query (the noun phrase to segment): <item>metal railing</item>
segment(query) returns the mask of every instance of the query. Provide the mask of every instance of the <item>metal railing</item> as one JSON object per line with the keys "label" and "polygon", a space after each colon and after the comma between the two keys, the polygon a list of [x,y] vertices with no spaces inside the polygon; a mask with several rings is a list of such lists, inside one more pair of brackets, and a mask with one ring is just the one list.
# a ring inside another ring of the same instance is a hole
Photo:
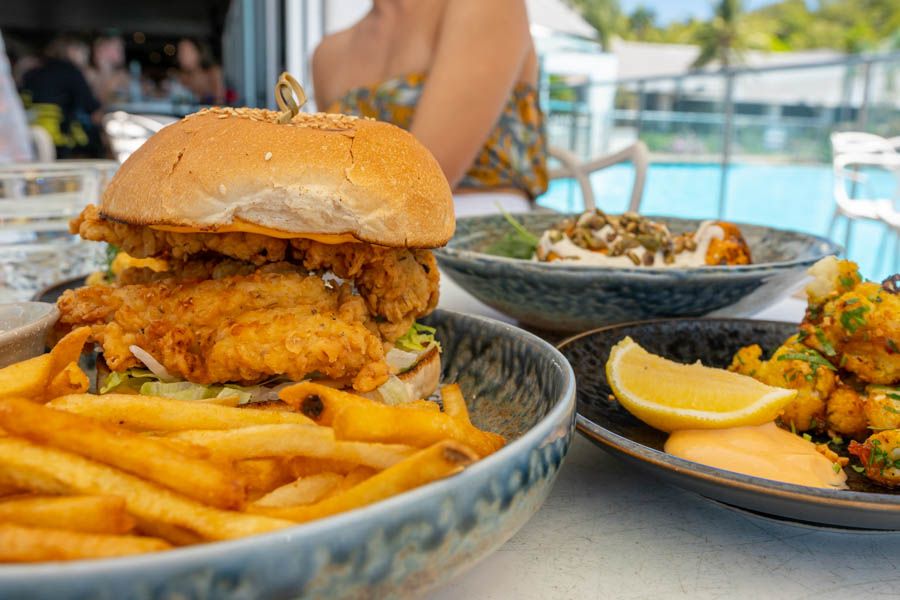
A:
{"label": "metal railing", "polygon": [[[544,97],[551,99],[547,106],[549,141],[585,157],[611,151],[635,138],[645,140],[656,159],[702,160],[719,163],[718,211],[721,218],[727,202],[729,168],[739,160],[763,159],[797,163],[821,163],[830,159],[829,134],[836,130],[857,130],[889,135],[900,134],[900,52],[853,55],[815,62],[790,63],[774,66],[738,66],[714,71],[700,70],[682,74],[588,82],[574,86],[555,84],[544,90]],[[613,89],[614,104],[605,114],[586,110],[584,100],[558,100],[560,96],[584,98],[593,85]],[[600,140],[585,140],[584,133],[596,119],[606,124]],[[665,141],[680,138],[687,148],[668,148]],[[812,89],[804,89],[802,81],[808,81]]]}

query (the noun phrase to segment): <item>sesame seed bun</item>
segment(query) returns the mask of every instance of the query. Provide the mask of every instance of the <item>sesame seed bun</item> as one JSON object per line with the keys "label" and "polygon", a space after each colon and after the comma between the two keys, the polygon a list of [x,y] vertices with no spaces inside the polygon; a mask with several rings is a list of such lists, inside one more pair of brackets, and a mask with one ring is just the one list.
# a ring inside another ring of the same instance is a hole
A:
{"label": "sesame seed bun", "polygon": [[274,110],[213,108],[196,113],[162,129],[130,156],[108,186],[102,198],[101,213],[106,218],[137,225],[179,227],[208,232],[243,223],[296,235],[348,235],[361,241],[392,247],[430,248],[445,245],[455,230],[452,194],[447,181],[433,155],[409,133],[388,123],[333,114],[298,114],[289,123],[279,124]]}

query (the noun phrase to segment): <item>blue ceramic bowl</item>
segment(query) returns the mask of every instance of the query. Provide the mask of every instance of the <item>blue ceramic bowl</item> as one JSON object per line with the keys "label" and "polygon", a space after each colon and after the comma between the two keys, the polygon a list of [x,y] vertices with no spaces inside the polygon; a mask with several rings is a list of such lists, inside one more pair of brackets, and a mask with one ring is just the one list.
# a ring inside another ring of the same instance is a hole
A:
{"label": "blue ceramic bowl", "polygon": [[410,596],[455,576],[503,544],[538,510],[549,492],[571,440],[574,421],[574,377],[571,367],[557,350],[539,338],[508,325],[478,317],[438,311],[426,321],[437,328],[443,348],[443,382],[459,382],[468,401],[473,423],[505,435],[509,445],[459,474],[364,508],[270,534],[128,558],[19,566],[0,566],[0,598],[177,598],[181,600],[196,598],[385,598]]}
{"label": "blue ceramic bowl", "polygon": [[[573,264],[543,263],[489,255],[483,251],[511,229],[502,216],[460,218],[453,240],[448,246],[435,252],[443,272],[481,301],[525,324],[550,331],[576,332],[612,323],[653,318],[711,315],[726,316],[750,316],[781,299],[801,279],[806,268],[824,256],[838,253],[841,248],[826,239],[812,235],[760,226],[740,224],[741,229],[751,249],[754,264],[743,266],[723,266],[692,268],[606,268]],[[565,217],[557,213],[536,213],[516,216],[528,229],[538,234]],[[650,217],[666,224],[675,233],[696,229],[701,221],[661,217]]]}

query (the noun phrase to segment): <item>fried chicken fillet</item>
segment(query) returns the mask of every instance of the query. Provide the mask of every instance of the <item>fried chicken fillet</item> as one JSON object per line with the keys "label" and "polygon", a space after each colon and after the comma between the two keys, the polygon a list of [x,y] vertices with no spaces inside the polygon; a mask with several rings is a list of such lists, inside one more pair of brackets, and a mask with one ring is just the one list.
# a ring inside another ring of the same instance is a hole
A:
{"label": "fried chicken fillet", "polygon": [[[157,133],[124,164],[105,193],[100,206],[89,206],[70,224],[71,231],[85,239],[110,244],[138,260],[124,261],[112,286],[90,286],[66,292],[57,303],[61,312],[57,335],[86,324],[112,372],[145,366],[147,354],[172,377],[200,384],[255,384],[280,377],[295,380],[319,376],[365,393],[377,389],[396,371],[385,358],[395,343],[438,304],[439,272],[430,248],[446,244],[454,228],[452,195],[435,159],[409,134],[386,124],[333,115],[298,115],[287,123],[268,111],[218,109],[195,114]],[[216,139],[214,151],[206,141]]]}

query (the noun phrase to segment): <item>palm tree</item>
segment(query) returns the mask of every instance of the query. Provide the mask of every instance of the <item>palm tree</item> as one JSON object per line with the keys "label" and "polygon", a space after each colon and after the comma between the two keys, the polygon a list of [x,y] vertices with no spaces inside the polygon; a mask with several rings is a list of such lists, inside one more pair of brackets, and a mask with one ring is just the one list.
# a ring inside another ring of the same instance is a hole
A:
{"label": "palm tree", "polygon": [[742,9],[740,0],[721,0],[717,6],[712,20],[702,26],[695,35],[694,41],[700,48],[700,53],[692,64],[692,68],[701,68],[715,61],[724,69],[741,59],[742,52],[747,48],[746,36],[741,26],[740,19]]}
{"label": "palm tree", "polygon": [[598,32],[601,46],[605,52],[610,52],[612,48],[612,39],[620,31],[622,24],[622,15],[618,0],[572,0],[573,5],[578,9],[581,14]]}
{"label": "palm tree", "polygon": [[631,32],[637,40],[645,40],[648,33],[655,27],[656,13],[652,10],[640,4],[628,17],[628,25]]}

